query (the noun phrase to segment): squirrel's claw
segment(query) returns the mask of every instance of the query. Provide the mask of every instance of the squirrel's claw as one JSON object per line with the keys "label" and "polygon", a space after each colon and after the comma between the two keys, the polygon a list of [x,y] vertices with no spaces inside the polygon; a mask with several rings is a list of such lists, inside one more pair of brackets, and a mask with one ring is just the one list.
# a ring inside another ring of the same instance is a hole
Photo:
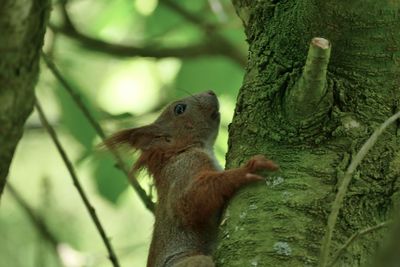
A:
{"label": "squirrel's claw", "polygon": [[272,161],[266,158],[265,156],[261,155],[256,155],[251,158],[246,165],[250,172],[254,172],[259,170],[263,170],[263,169],[271,171],[275,171],[280,168],[279,167],[279,166]]}

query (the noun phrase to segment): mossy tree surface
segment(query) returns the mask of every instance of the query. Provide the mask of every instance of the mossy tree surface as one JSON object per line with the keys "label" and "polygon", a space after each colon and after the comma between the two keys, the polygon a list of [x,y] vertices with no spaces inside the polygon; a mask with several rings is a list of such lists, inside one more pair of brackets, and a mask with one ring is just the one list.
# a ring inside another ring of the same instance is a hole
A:
{"label": "mossy tree surface", "polygon": [[[238,193],[225,212],[216,257],[219,266],[317,266],[322,238],[325,232],[327,216],[343,173],[360,147],[378,126],[398,110],[400,89],[400,2],[386,0],[320,1],[310,0],[288,1],[263,1],[233,0],[234,5],[243,22],[250,47],[247,70],[239,96],[234,118],[230,128],[230,140],[227,158],[227,169],[242,164],[252,155],[263,153],[279,163],[281,170],[277,173],[271,174],[268,181],[250,186]],[[395,202],[399,200],[399,185],[400,148],[397,125],[392,125],[381,137],[359,167],[351,184],[334,231],[331,254],[354,232],[387,220]],[[288,106],[291,90],[297,86],[306,60],[310,40],[315,37],[327,38],[332,46],[326,81],[326,89],[320,103],[308,114],[293,114]],[[382,231],[372,233],[356,241],[338,261],[339,266],[357,266],[365,264],[381,242],[382,235]]]}
{"label": "mossy tree surface", "polygon": [[34,99],[34,88],[38,79],[40,53],[43,42],[44,34],[50,8],[50,0],[33,0],[29,1],[19,0],[3,0],[0,4],[0,116],[0,197],[5,185],[9,167],[17,144],[22,135],[25,121],[33,109]]}

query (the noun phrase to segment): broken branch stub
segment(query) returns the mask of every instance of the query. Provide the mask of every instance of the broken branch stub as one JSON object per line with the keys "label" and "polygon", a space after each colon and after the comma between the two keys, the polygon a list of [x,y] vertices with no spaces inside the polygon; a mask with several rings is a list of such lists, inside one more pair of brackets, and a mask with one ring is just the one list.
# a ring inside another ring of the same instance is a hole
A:
{"label": "broken branch stub", "polygon": [[311,118],[315,114],[326,111],[329,109],[331,101],[323,101],[327,96],[327,69],[331,52],[331,44],[327,39],[316,37],[312,39],[310,44],[306,62],[301,76],[293,88],[288,93],[286,104],[286,109],[288,117],[293,121],[301,121]]}

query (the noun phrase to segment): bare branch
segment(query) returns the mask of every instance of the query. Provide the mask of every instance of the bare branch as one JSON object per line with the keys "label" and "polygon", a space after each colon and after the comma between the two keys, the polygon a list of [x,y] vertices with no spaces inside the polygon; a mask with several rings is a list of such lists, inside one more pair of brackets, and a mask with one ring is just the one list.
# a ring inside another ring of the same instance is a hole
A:
{"label": "bare branch", "polygon": [[337,261],[345,250],[359,237],[360,237],[369,233],[380,229],[388,226],[391,222],[392,221],[385,221],[374,226],[370,227],[367,228],[355,233],[345,242],[341,248],[339,248],[333,257],[332,261],[328,264],[329,267],[333,266]]}
{"label": "bare branch", "polygon": [[88,211],[90,216],[98,231],[109,254],[109,258],[114,267],[118,267],[120,266],[117,258],[110,243],[103,227],[98,217],[94,208],[90,202],[83,188],[80,183],[73,166],[61,144],[58,138],[56,133],[49,123],[38,100],[36,99],[35,107],[38,112],[41,122],[48,132],[51,138],[55,144],[71,176],[73,183],[77,190],[85,206]]}
{"label": "bare branch", "polygon": [[172,10],[180,15],[184,18],[189,22],[197,26],[203,30],[207,32],[211,32],[216,30],[217,29],[217,25],[208,23],[202,18],[190,12],[174,1],[170,0],[160,0],[160,3],[163,4]]}
{"label": "bare branch", "polygon": [[330,59],[331,47],[330,42],[326,39],[318,37],[314,37],[310,43],[306,61],[303,72],[297,83],[289,92],[287,99],[286,109],[292,121],[300,121],[312,117],[315,113],[326,112],[331,106],[330,101],[323,101],[324,98],[331,97],[331,95],[327,93],[327,81],[326,77],[328,64]]}
{"label": "bare branch", "polygon": [[217,55],[221,54],[218,47],[208,40],[203,43],[185,46],[184,47],[164,48],[155,45],[149,46],[139,47],[117,44],[111,43],[88,36],[72,28],[64,27],[59,27],[49,23],[49,26],[54,32],[63,34],[79,42],[84,47],[90,50],[115,56],[120,57],[140,57],[163,58],[168,57],[187,58],[191,58],[208,55]]}
{"label": "bare branch", "polygon": [[6,186],[7,189],[10,194],[27,215],[30,220],[32,223],[43,237],[43,238],[49,242],[57,255],[58,255],[57,248],[60,243],[61,243],[57,237],[52,233],[47,225],[41,216],[35,212],[33,208],[27,203],[19,193],[11,184],[12,183],[8,183]]}
{"label": "bare branch", "polygon": [[334,201],[332,207],[331,211],[329,215],[325,234],[322,242],[320,259],[319,262],[319,266],[323,267],[327,266],[327,264],[331,242],[333,232],[337,219],[337,217],[347,191],[348,186],[353,176],[353,173],[364,158],[368,152],[374,145],[379,137],[384,131],[388,126],[400,118],[400,112],[397,112],[383,123],[371,136],[364,144],[356,155],[353,159],[346,171],[339,188]]}
{"label": "bare branch", "polygon": [[222,35],[217,32],[217,25],[204,22],[204,18],[198,16],[190,12],[175,2],[171,0],[160,0],[160,2],[183,17],[189,22],[196,26],[206,34],[211,41],[217,45],[220,54],[226,56],[230,58],[240,65],[244,67],[246,66],[247,60],[246,56],[229,40]]}
{"label": "bare branch", "polygon": [[56,33],[61,33],[79,42],[82,46],[91,50],[119,57],[140,57],[163,58],[167,57],[188,58],[193,58],[201,56],[216,56],[220,55],[231,59],[240,65],[245,66],[246,60],[246,56],[228,40],[214,31],[214,27],[204,24],[202,19],[188,12],[178,5],[170,1],[166,0],[166,4],[206,32],[205,39],[202,43],[189,45],[181,47],[162,47],[162,45],[144,45],[141,47],[116,44],[94,38],[80,32],[74,25],[66,9],[66,3],[61,5],[61,12],[64,19],[63,25],[59,26],[49,23],[49,27]]}
{"label": "bare branch", "polygon": [[34,89],[36,84],[39,71],[39,61],[40,49],[42,46],[51,5],[51,1],[47,0],[37,0],[33,1],[17,0],[0,0],[0,30],[1,34],[0,41],[0,97],[1,101],[0,112],[0,198],[5,187],[9,171],[9,167],[15,151],[18,142],[22,136],[23,132],[23,125],[31,113],[33,107],[34,95]]}
{"label": "bare branch", "polygon": [[[83,114],[87,119],[98,135],[103,141],[106,139],[106,135],[100,125],[95,119],[89,110],[85,105],[81,99],[79,94],[73,88],[62,75],[58,69],[55,65],[46,54],[43,53],[42,56],[47,66],[55,77],[56,77],[63,87],[66,90]],[[154,204],[151,199],[146,193],[144,189],[141,187],[136,178],[129,169],[124,162],[117,150],[111,149],[110,151],[113,155],[116,161],[118,166],[124,173],[137,194],[144,204],[149,211],[154,212]]]}

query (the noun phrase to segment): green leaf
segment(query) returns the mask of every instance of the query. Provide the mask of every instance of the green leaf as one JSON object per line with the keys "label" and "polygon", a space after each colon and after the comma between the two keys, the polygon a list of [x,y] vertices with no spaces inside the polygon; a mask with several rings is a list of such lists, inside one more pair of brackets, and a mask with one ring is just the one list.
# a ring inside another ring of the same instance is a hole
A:
{"label": "green leaf", "polygon": [[117,168],[113,159],[111,155],[107,154],[98,154],[92,157],[93,170],[93,174],[95,181],[96,186],[99,193],[103,197],[111,203],[116,204],[119,197],[124,191],[128,187],[128,183],[126,178],[122,171]]}
{"label": "green leaf", "polygon": [[[61,108],[61,121],[62,125],[66,127],[66,129],[74,138],[76,140],[85,147],[85,149],[90,151],[92,150],[94,138],[96,137],[96,133],[89,123],[70,96],[61,85],[57,85],[57,90],[55,90],[56,96]],[[79,92],[81,99],[90,110],[94,110],[93,109],[90,103],[82,93],[83,92]],[[74,84],[70,81],[67,81],[72,85]]]}

